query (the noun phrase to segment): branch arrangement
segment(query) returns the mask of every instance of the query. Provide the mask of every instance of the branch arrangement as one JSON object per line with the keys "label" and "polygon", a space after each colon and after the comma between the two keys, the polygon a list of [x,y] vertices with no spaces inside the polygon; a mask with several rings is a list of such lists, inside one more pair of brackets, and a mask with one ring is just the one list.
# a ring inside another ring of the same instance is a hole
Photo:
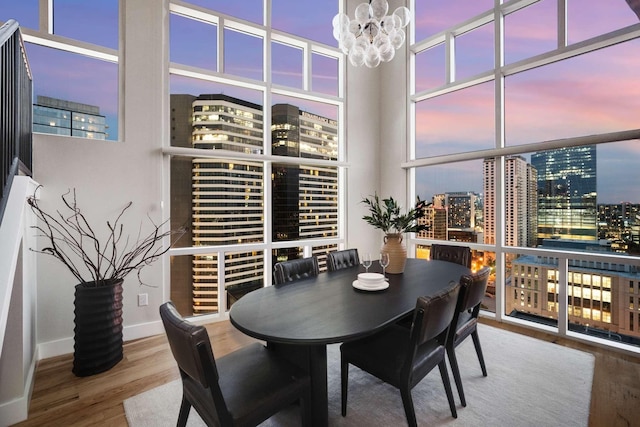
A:
{"label": "branch arrangement", "polygon": [[113,222],[107,221],[108,234],[104,243],[99,240],[92,226],[78,206],[75,189],[60,196],[66,209],[64,214],[58,210],[53,214],[45,212],[39,204],[35,193],[26,200],[41,223],[31,227],[39,231],[38,236],[48,239],[47,246],[40,250],[32,249],[33,251],[54,257],[64,264],[79,282],[94,282],[97,287],[108,281],[122,279],[135,270],[140,284],[144,284],[140,276],[141,270],[155,261],[168,251],[170,246],[163,248],[161,240],[171,235],[171,231],[160,231],[168,220],[158,225],[149,217],[154,229],[147,235],[142,235],[142,227],[139,228],[135,241],[130,241],[130,236],[126,234],[121,220],[126,211],[132,206],[132,202],[128,202]]}

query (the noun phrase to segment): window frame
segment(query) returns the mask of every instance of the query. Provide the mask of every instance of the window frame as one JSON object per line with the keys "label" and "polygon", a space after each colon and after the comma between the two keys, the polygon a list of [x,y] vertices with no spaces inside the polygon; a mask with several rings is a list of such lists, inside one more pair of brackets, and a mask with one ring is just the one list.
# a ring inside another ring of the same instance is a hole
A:
{"label": "window frame", "polygon": [[[262,243],[196,246],[172,248],[168,252],[170,256],[217,255],[218,287],[218,313],[198,315],[198,319],[225,318],[227,304],[224,286],[225,254],[234,252],[261,251],[264,255],[264,286],[272,285],[272,266],[271,255],[273,249],[302,248],[303,256],[307,257],[322,252],[324,246],[332,245],[336,248],[344,247],[346,239],[345,235],[346,213],[344,184],[349,164],[346,160],[345,136],[346,110],[344,95],[346,64],[340,49],[274,29],[268,26],[246,21],[211,10],[178,2],[169,2],[169,12],[216,25],[217,29],[217,69],[222,71],[214,71],[170,62],[168,69],[169,75],[181,76],[243,88],[251,89],[262,92],[264,139],[263,154],[249,154],[218,150],[173,147],[168,139],[162,149],[164,156],[178,156],[184,158],[210,158],[236,160],[248,160],[263,163],[264,234]],[[269,202],[272,196],[270,179],[273,164],[326,167],[337,168],[338,194],[338,228],[336,237],[323,239],[316,238],[285,241],[272,241],[272,208]],[[307,101],[321,102],[337,108],[338,136],[339,143],[337,160],[329,160],[279,156],[271,153],[271,134],[269,130],[272,122],[271,104],[274,95],[297,98]],[[224,73],[224,32],[226,28],[262,38],[264,58],[263,63],[263,80],[256,80]],[[301,89],[273,83],[271,73],[272,42],[302,49],[303,75]],[[312,57],[316,54],[335,59],[338,65],[338,96],[312,91]],[[264,22],[272,22],[267,15],[271,11],[266,7]]]}
{"label": "window frame", "polygon": [[[415,29],[411,30],[411,38],[408,79],[409,107],[409,126],[407,146],[408,158],[401,166],[410,176],[408,195],[410,199],[415,198],[416,170],[421,167],[443,165],[492,157],[496,158],[496,235],[495,244],[464,243],[475,250],[496,252],[496,285],[496,314],[483,311],[483,315],[494,317],[499,321],[523,324],[563,335],[593,341],[598,339],[568,331],[567,278],[570,273],[569,260],[581,260],[593,263],[603,262],[627,264],[640,270],[640,258],[626,255],[600,253],[595,256],[581,252],[508,246],[504,245],[505,195],[505,157],[559,148],[601,144],[640,139],[640,129],[626,130],[554,140],[541,141],[515,146],[506,146],[505,141],[505,77],[609,47],[624,42],[640,38],[640,24],[635,24],[570,45],[567,42],[566,0],[557,0],[557,44],[555,49],[529,58],[505,65],[504,60],[504,17],[537,2],[539,0],[522,0],[505,3],[497,0],[494,8],[422,40],[415,41]],[[430,157],[416,158],[416,131],[415,112],[417,103],[485,83],[494,81],[495,113],[495,144],[493,148]],[[558,286],[560,291],[558,307],[558,328],[553,328],[515,319],[505,314],[505,259],[511,255],[531,255],[558,259]],[[494,26],[495,59],[494,68],[463,79],[456,79],[455,38],[491,22]],[[415,91],[416,73],[416,56],[436,46],[445,46],[445,83],[436,87]],[[413,235],[408,238],[408,250],[414,254],[417,247],[439,243],[443,241],[420,238]],[[629,349],[627,346],[602,340],[606,345]],[[415,6],[416,0],[411,0],[411,7]]]}

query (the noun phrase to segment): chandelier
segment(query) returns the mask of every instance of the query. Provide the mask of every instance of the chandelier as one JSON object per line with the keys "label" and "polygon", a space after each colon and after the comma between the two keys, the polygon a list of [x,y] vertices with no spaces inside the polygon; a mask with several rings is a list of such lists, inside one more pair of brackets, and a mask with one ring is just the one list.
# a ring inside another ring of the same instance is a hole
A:
{"label": "chandelier", "polygon": [[338,13],[333,19],[333,35],[339,43],[339,47],[348,58],[351,64],[355,66],[365,65],[370,68],[376,67],[382,62],[387,62],[394,58],[395,50],[403,46],[406,36],[404,29],[411,20],[411,15],[409,9],[405,7],[398,7],[392,14],[387,15],[389,6],[387,0],[371,0],[367,3],[360,3],[355,10],[355,17],[352,21],[345,13]]}

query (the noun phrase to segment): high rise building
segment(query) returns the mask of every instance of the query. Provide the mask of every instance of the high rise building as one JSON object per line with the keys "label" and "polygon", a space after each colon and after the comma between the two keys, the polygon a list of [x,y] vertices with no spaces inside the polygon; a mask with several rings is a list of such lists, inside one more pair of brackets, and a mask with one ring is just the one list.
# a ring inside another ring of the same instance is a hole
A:
{"label": "high rise building", "polygon": [[[171,162],[172,170],[171,196],[172,200],[172,230],[185,229],[185,233],[174,246],[199,246],[262,242],[264,237],[263,186],[263,168],[261,163],[233,161],[211,157],[189,159],[174,157]],[[262,106],[222,94],[194,95],[171,95],[172,146],[251,153],[263,153],[264,129]],[[273,241],[337,237],[338,203],[337,168],[291,164],[284,161],[272,164]],[[263,286],[264,253],[260,252],[227,253],[224,272],[220,272],[217,254],[172,257],[172,298],[177,305],[182,303],[182,312],[197,314],[219,311],[218,280],[223,273],[228,306],[247,292]],[[337,122],[305,111],[289,104],[277,104],[272,107],[272,155],[314,159],[337,159]],[[274,261],[300,257],[299,249],[294,248],[274,250]],[[319,245],[313,250],[323,253],[336,247]]]}
{"label": "high rise building", "polygon": [[631,230],[634,225],[640,224],[640,204],[634,204],[626,202],[615,204],[598,204],[598,237],[601,239],[617,239],[637,243],[640,237],[636,235]]}
{"label": "high rise building", "polygon": [[[505,160],[505,187],[504,191],[505,203],[505,229],[504,236],[506,246],[535,246],[536,242],[537,216],[537,194],[536,171],[522,156],[507,156]],[[496,201],[496,167],[494,158],[486,158],[483,163],[484,223],[484,242],[488,244],[495,244],[496,224],[496,215],[495,211]]]}
{"label": "high rise building", "polygon": [[[337,237],[338,211],[338,168],[297,165],[283,163],[273,163],[272,170],[272,181],[273,241]],[[297,107],[289,104],[277,104],[272,107],[272,154],[289,157],[330,160],[337,160],[337,138],[338,126],[337,121],[301,110]],[[274,250],[274,262],[301,257],[296,248]],[[334,247],[319,246],[314,248],[314,253],[319,255]]]}
{"label": "high rise building", "polygon": [[436,207],[434,203],[431,203],[423,207],[425,213],[423,217],[418,219],[418,224],[428,226],[425,230],[420,231],[417,235],[418,238],[425,239],[430,239],[447,240],[447,212],[446,208],[442,206]]}
{"label": "high rise building", "polygon": [[86,104],[43,96],[38,96],[36,102],[33,106],[33,131],[43,133],[60,135],[81,137],[91,139],[105,140],[107,136],[106,130],[107,128],[105,116],[100,115],[100,107]]}
{"label": "high rise building", "polygon": [[497,181],[496,170],[496,165],[495,158],[485,158],[483,164],[483,175],[484,213],[484,243],[489,244],[495,244],[497,223],[496,222],[496,189],[495,185]]}
{"label": "high rise building", "polygon": [[556,238],[574,240],[597,240],[597,230],[596,146],[585,146],[563,148],[534,153],[531,158],[531,163],[537,172],[538,196],[538,227],[537,240],[539,245],[545,238]]}
{"label": "high rise building", "polygon": [[448,208],[448,225],[449,229],[471,230],[475,228],[476,217],[475,213],[476,209],[476,205],[478,194],[471,192],[452,192],[445,194],[446,198],[446,202],[445,203]]}
{"label": "high rise building", "polygon": [[447,211],[447,239],[455,241],[476,242],[477,238],[476,221],[476,209],[478,205],[478,194],[473,192],[451,192],[445,194],[445,204]]}
{"label": "high rise building", "polygon": [[640,253],[640,204],[634,204],[627,202],[623,202],[618,204],[598,204],[598,238],[611,241],[612,247],[616,252],[625,253],[636,254]]}
{"label": "high rise building", "polygon": [[537,177],[538,173],[534,166],[528,163],[527,168],[526,186],[527,198],[527,231],[526,246],[533,247],[537,245],[538,221],[538,196]]}
{"label": "high rise building", "polygon": [[[172,215],[177,212],[176,228],[185,222],[185,208],[189,207],[191,216],[190,231],[193,246],[222,245],[263,241],[264,234],[263,195],[263,164],[241,161],[230,162],[224,159],[203,157],[185,161],[172,162],[172,167],[191,167],[191,172],[183,170],[185,176],[191,176],[190,189],[186,190],[186,183],[172,182]],[[261,153],[263,145],[263,113],[260,105],[220,94],[208,94],[195,97],[188,95],[171,95],[172,146],[190,146],[197,149],[236,151],[251,153]],[[189,285],[172,280],[172,293],[190,294],[184,287],[191,286],[192,308],[193,314],[217,312],[219,308],[218,278],[223,273],[228,304],[251,290],[263,286],[263,275],[264,253],[254,252],[227,253],[224,262],[224,272],[219,271],[219,261],[216,253],[188,257],[192,261]],[[185,259],[172,261],[172,269],[176,265],[176,271],[183,274]],[[184,124],[189,123],[191,132]],[[171,177],[180,177],[175,172]]]}
{"label": "high rise building", "polygon": [[476,242],[479,235],[479,231],[476,227],[477,219],[477,211],[479,204],[479,197],[477,193],[471,192],[452,192],[446,193],[436,194],[432,196],[432,203],[425,207],[426,213],[423,222],[429,225],[429,229],[419,234],[420,238],[430,238],[442,240],[446,240],[472,242]]}
{"label": "high rise building", "polygon": [[[170,188],[171,207],[170,205],[170,217],[171,230],[180,230],[181,234],[172,239],[172,247],[188,247],[193,244],[192,227],[192,177],[193,163],[191,158],[176,156],[172,156],[170,160],[171,173]],[[193,255],[183,255],[181,256],[171,256],[170,263],[171,287],[170,291],[171,299],[181,314],[193,315]],[[172,147],[192,148],[192,117],[193,103],[197,97],[192,95],[182,94],[175,94],[170,96],[171,126],[170,135]]]}

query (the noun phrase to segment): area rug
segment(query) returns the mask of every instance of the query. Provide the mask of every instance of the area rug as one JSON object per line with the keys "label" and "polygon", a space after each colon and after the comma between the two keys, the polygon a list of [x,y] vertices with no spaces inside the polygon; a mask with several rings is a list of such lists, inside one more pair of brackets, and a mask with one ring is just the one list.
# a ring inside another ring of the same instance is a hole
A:
{"label": "area rug", "polygon": [[[458,419],[452,419],[439,371],[435,368],[412,392],[418,424],[422,426],[565,426],[587,426],[588,422],[594,362],[594,356],[588,353],[481,324],[479,332],[489,376],[483,378],[471,338],[467,340],[456,349],[468,407],[461,407],[450,370],[449,372],[457,405]],[[329,426],[384,426],[407,425],[399,391],[355,367],[350,367],[348,411],[346,418],[340,415],[340,374],[338,345],[330,345],[328,351]],[[127,421],[131,427],[172,426],[176,424],[181,398],[181,386],[178,380],[127,399],[124,403]],[[295,406],[267,420],[262,426],[268,427],[300,426],[299,407]],[[198,427],[205,425],[192,408],[187,426]]]}

